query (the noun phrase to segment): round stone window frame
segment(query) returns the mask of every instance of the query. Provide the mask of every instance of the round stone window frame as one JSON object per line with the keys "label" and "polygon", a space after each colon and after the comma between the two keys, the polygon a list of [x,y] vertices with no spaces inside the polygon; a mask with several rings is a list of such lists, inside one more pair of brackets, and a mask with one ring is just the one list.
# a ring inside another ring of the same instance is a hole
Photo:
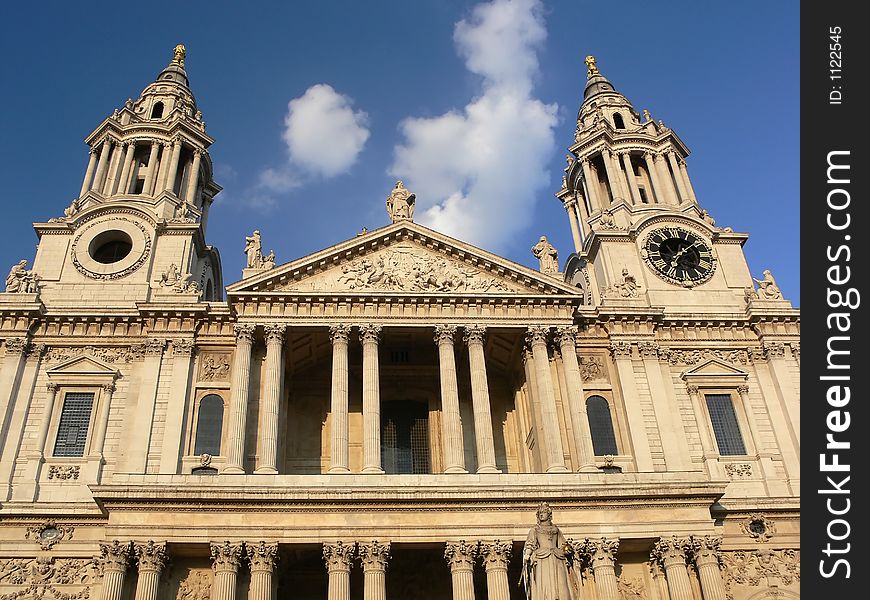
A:
{"label": "round stone window frame", "polygon": [[[139,222],[123,217],[112,217],[94,222],[84,227],[74,240],[70,250],[73,263],[78,271],[90,279],[105,280],[118,279],[130,274],[139,268],[149,256],[152,243],[151,237],[145,227]],[[130,238],[132,245],[130,252],[121,260],[113,263],[106,264],[98,262],[90,254],[91,247],[97,237],[111,231],[121,231]]]}

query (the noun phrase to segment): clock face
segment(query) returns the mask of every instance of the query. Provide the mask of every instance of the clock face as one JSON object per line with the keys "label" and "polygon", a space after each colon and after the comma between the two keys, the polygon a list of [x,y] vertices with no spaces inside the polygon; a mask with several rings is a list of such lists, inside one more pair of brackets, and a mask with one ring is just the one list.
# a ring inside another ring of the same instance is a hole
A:
{"label": "clock face", "polygon": [[710,247],[702,238],[693,232],[676,227],[667,227],[654,230],[648,235],[642,252],[648,264],[658,276],[665,280],[679,285],[692,286],[705,282],[712,276],[716,262]]}

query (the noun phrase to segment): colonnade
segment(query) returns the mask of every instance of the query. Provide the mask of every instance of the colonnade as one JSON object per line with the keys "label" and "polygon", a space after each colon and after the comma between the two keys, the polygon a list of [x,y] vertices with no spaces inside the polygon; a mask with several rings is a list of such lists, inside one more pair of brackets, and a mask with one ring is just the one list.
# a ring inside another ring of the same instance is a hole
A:
{"label": "colonnade", "polygon": [[175,137],[172,141],[147,138],[135,138],[122,141],[107,135],[103,141],[90,149],[90,156],[80,193],[81,198],[88,190],[94,190],[106,196],[130,193],[137,175],[135,165],[137,148],[149,146],[149,154],[141,194],[147,196],[154,196],[164,191],[173,192],[179,168],[186,168],[188,173],[186,187],[179,191],[179,197],[189,203],[196,203],[197,190],[200,182],[200,167],[204,149],[197,147],[191,147],[189,160],[183,166],[180,161],[184,144],[181,137]]}
{"label": "colonnade", "polygon": [[[383,328],[375,324],[348,325],[336,324],[328,328],[332,346],[330,462],[328,473],[349,473],[348,405],[349,399],[349,367],[348,350],[352,329],[357,328],[362,350],[362,365],[363,473],[382,473],[381,456],[380,382],[378,350]],[[526,367],[535,373],[528,378],[531,400],[539,406],[547,472],[568,472],[560,431],[554,383],[551,372],[548,345],[551,338],[550,327],[536,326],[526,329]],[[443,469],[444,473],[467,473],[465,458],[454,347],[459,340],[457,325],[435,325],[435,338],[439,359]],[[287,326],[280,324],[267,324],[263,327],[266,339],[265,374],[257,443],[258,458],[254,474],[277,474],[277,427],[283,394],[283,356]],[[235,326],[236,343],[231,380],[225,473],[245,473],[245,435],[251,371],[251,356],[256,325],[240,324]],[[485,327],[474,325],[464,327],[463,339],[468,351],[478,473],[498,473],[495,450],[484,347]],[[562,355],[579,471],[596,471],[591,436],[583,398],[583,385],[576,354],[576,327],[559,327],[553,338]]]}

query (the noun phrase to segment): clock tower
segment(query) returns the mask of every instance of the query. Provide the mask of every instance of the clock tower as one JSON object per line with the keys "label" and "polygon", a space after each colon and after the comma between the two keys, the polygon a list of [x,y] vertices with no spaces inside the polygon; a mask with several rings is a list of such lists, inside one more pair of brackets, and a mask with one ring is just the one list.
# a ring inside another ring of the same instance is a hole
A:
{"label": "clock tower", "polygon": [[577,257],[566,266],[566,277],[587,289],[587,303],[603,306],[665,307],[666,314],[694,313],[699,311],[725,313],[743,312],[747,304],[747,291],[755,288],[742,248],[749,235],[717,226],[713,218],[699,204],[685,164],[689,149],[674,131],[644,109],[641,115],[598,69],[595,57],[587,56],[588,74],[562,189],[556,194],[568,211]]}

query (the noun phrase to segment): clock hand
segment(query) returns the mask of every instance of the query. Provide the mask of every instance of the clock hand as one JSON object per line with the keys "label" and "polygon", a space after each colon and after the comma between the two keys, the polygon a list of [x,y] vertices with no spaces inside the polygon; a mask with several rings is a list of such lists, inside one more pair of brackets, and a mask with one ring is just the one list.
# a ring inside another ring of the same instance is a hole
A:
{"label": "clock hand", "polygon": [[697,245],[697,240],[691,244],[682,248],[682,249],[678,250],[674,256],[671,262],[671,267],[676,267],[677,260],[687,251],[691,248]]}

